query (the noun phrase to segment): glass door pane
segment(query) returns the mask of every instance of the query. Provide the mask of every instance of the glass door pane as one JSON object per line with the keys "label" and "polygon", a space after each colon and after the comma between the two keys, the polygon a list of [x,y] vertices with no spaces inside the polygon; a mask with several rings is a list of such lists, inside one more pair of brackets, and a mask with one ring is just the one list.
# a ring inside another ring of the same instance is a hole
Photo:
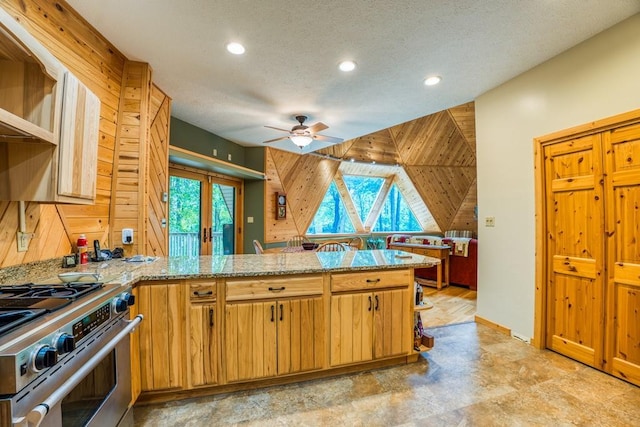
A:
{"label": "glass door pane", "polygon": [[236,187],[215,183],[212,185],[211,200],[212,200],[211,231],[212,255],[234,254],[235,246],[235,228],[234,219],[235,215],[236,193]]}
{"label": "glass door pane", "polygon": [[201,214],[201,210],[202,180],[194,179],[171,175],[170,177],[169,220],[169,256],[199,256],[201,253],[201,246],[200,231],[202,227]]}

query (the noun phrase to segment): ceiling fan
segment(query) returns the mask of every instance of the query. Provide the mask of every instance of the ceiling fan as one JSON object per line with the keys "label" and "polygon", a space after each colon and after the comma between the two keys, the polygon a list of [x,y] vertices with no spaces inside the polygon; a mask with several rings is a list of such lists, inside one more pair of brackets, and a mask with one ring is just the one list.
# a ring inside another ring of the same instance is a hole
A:
{"label": "ceiling fan", "polygon": [[294,118],[300,123],[294,126],[289,130],[268,126],[265,127],[289,133],[287,134],[289,135],[265,141],[262,143],[269,143],[285,139],[289,139],[296,145],[302,149],[308,145],[314,140],[322,141],[332,143],[338,143],[343,142],[343,139],[335,137],[328,136],[317,134],[319,132],[328,128],[328,126],[323,123],[319,122],[309,126],[303,125],[308,116],[299,115]]}

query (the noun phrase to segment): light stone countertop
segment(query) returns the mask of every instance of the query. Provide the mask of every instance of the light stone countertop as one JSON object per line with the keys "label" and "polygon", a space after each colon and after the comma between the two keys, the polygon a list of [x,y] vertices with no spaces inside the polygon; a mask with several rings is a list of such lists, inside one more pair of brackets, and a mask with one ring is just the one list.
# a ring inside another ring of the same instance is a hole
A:
{"label": "light stone countertop", "polygon": [[[71,269],[53,268],[49,267],[45,270],[41,267],[31,265],[31,272],[24,271],[19,274],[2,275],[0,270],[0,283],[12,285],[31,281],[35,283],[49,283],[58,282],[57,273],[73,271],[101,273],[105,282],[120,283],[124,285],[130,285],[142,280],[160,280],[201,279],[223,277],[242,277],[337,272],[349,272],[379,269],[420,268],[430,267],[440,263],[440,259],[393,250],[362,250],[358,251],[328,252],[277,253],[258,255],[253,254],[191,257],[150,257],[144,262],[128,262],[122,258],[99,263],[91,263]],[[21,281],[10,282],[9,279],[21,277]]]}

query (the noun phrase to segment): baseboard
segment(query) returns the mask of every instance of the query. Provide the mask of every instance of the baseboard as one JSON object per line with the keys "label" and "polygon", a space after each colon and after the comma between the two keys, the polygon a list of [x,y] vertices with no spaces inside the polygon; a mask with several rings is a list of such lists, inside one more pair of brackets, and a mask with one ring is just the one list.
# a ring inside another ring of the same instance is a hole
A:
{"label": "baseboard", "polygon": [[511,336],[511,332],[510,328],[504,326],[484,318],[476,314],[475,317],[475,322],[486,326],[497,331],[509,336]]}

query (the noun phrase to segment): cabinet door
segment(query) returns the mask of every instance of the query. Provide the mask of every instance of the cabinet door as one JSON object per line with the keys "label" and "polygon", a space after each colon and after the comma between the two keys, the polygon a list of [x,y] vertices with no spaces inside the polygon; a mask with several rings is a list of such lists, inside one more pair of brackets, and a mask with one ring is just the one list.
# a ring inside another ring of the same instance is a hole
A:
{"label": "cabinet door", "polygon": [[145,316],[140,325],[140,370],[142,391],[147,391],[182,388],[184,384],[183,375],[183,364],[185,308],[185,300],[183,288],[180,284],[160,283],[139,285],[139,312]]}
{"label": "cabinet door", "polygon": [[380,358],[408,354],[410,350],[410,339],[412,335],[410,328],[409,330],[408,313],[413,308],[409,306],[409,298],[407,289],[398,289],[400,290],[382,291],[376,291],[373,296],[374,310],[374,343],[373,358]]}
{"label": "cabinet door", "polygon": [[217,384],[218,380],[217,371],[217,341],[215,319],[215,303],[201,305],[193,303],[190,307],[190,361],[191,385],[195,386]]}
{"label": "cabinet door", "polygon": [[95,199],[97,172],[98,137],[100,114],[100,100],[91,92],[71,73],[67,73],[65,79],[65,86],[59,147],[60,151],[58,173],[58,195],[91,200]]}
{"label": "cabinet door", "polygon": [[277,313],[278,321],[277,325],[278,349],[278,375],[300,372],[322,368],[325,360],[325,343],[324,306],[322,297],[299,299],[277,302]]}
{"label": "cabinet door", "polygon": [[275,376],[277,372],[276,353],[276,302],[270,302],[227,304],[225,310],[225,356],[227,381],[232,382]]}
{"label": "cabinet door", "polygon": [[546,340],[548,348],[594,367],[602,368],[604,335],[604,209],[602,149],[600,135],[596,134],[544,147],[547,241],[547,335]]}
{"label": "cabinet door", "polygon": [[373,295],[369,293],[359,293],[357,294],[333,295],[331,299],[331,365],[334,366],[372,360],[373,308]]}
{"label": "cabinet door", "polygon": [[607,157],[607,177],[608,187],[607,200],[612,205],[607,210],[608,262],[607,293],[607,360],[609,364],[606,370],[617,376],[640,386],[640,253],[638,243],[638,224],[640,224],[640,158],[636,154],[640,148],[640,125],[633,125],[613,130],[603,135]]}

